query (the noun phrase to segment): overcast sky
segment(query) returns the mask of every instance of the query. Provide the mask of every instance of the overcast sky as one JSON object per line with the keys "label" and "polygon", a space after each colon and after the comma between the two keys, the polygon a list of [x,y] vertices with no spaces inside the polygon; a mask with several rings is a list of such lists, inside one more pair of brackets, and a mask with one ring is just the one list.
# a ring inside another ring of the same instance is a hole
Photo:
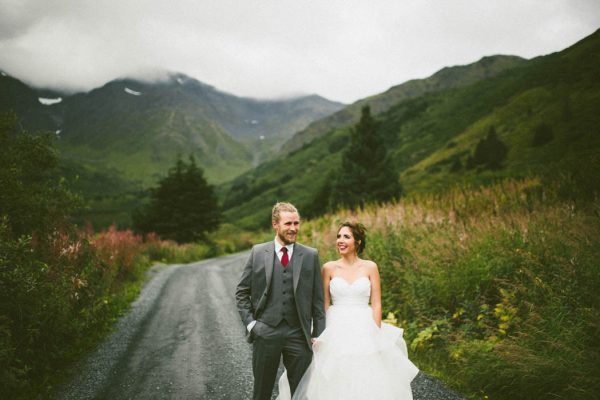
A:
{"label": "overcast sky", "polygon": [[118,77],[160,76],[165,71],[182,72],[223,91],[242,96],[269,98],[317,93],[330,99],[348,103],[382,91],[410,79],[427,77],[444,66],[471,63],[486,55],[509,54],[530,58],[564,49],[600,28],[600,1],[594,0],[306,0],[0,0],[0,69],[32,85],[80,91],[92,89]]}

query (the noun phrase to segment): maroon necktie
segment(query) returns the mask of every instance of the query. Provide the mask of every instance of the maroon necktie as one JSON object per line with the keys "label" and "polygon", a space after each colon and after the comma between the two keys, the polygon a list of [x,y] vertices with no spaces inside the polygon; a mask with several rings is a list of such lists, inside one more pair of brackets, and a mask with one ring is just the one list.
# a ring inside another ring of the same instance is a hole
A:
{"label": "maroon necktie", "polygon": [[288,250],[286,247],[282,247],[281,252],[282,250],[283,254],[281,258],[281,264],[285,267],[288,265],[289,261],[288,254]]}

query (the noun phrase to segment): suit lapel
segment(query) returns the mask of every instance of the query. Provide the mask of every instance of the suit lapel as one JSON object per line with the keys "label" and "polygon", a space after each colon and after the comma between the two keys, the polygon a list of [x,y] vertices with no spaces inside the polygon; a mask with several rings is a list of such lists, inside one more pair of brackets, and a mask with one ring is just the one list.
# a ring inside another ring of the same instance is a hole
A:
{"label": "suit lapel", "polygon": [[265,249],[264,266],[266,282],[265,289],[267,293],[270,288],[271,283],[271,279],[273,271],[274,263],[275,247],[273,242]]}
{"label": "suit lapel", "polygon": [[296,292],[297,287],[301,271],[303,253],[301,248],[298,244],[294,244],[294,250],[292,255],[293,277],[293,285],[294,295]]}

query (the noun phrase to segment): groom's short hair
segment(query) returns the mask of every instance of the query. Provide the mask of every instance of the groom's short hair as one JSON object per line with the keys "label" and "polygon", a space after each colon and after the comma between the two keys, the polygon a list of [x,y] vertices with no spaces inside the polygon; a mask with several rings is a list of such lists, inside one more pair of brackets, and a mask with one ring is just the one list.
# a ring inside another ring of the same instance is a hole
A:
{"label": "groom's short hair", "polygon": [[281,212],[293,212],[299,214],[298,210],[296,208],[293,204],[286,202],[278,202],[273,206],[272,213],[272,221],[277,222],[280,220],[280,216]]}

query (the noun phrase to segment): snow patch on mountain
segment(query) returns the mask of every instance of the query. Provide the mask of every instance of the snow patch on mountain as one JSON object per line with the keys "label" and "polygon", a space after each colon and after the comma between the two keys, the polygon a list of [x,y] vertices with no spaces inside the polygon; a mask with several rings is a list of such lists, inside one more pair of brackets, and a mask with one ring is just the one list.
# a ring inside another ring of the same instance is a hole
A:
{"label": "snow patch on mountain", "polygon": [[127,93],[135,96],[139,96],[143,94],[142,93],[137,91],[135,91],[126,87],[125,86],[124,91]]}
{"label": "snow patch on mountain", "polygon": [[41,104],[49,106],[55,104],[62,102],[62,98],[61,97],[55,98],[44,98],[40,97],[38,99]]}

